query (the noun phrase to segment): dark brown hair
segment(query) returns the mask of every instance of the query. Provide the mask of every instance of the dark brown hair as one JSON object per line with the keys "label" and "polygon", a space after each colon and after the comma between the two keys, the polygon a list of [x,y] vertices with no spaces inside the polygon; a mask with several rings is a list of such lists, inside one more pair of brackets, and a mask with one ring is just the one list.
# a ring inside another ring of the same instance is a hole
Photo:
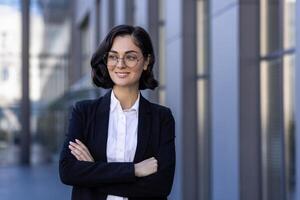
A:
{"label": "dark brown hair", "polygon": [[101,87],[106,89],[108,88],[112,88],[114,84],[109,75],[107,67],[105,63],[105,57],[106,53],[110,51],[115,38],[118,36],[130,35],[133,39],[136,45],[140,48],[145,60],[149,57],[149,63],[147,69],[142,72],[139,83],[139,90],[149,89],[153,89],[152,90],[158,86],[158,81],[154,79],[153,70],[153,66],[155,62],[155,57],[152,44],[151,39],[148,33],[142,28],[138,26],[123,25],[119,25],[113,28],[112,28],[105,38],[100,44],[94,53],[91,60],[92,74],[92,78],[93,82],[96,86]]}

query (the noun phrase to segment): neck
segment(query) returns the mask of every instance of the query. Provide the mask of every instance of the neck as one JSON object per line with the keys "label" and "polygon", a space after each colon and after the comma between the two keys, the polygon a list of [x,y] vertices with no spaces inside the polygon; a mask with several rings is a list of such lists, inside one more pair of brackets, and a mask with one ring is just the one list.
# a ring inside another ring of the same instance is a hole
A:
{"label": "neck", "polygon": [[114,86],[113,89],[113,91],[116,97],[120,102],[122,109],[127,109],[131,108],[137,99],[138,97],[139,92],[138,88],[136,88],[120,87]]}

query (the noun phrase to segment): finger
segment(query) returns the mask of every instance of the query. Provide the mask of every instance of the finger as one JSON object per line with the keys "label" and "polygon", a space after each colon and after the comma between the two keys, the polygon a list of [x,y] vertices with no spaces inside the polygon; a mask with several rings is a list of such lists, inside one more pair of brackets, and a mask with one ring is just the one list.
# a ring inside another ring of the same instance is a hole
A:
{"label": "finger", "polygon": [[89,156],[87,156],[85,152],[81,149],[78,148],[71,145],[69,145],[69,147],[79,158],[80,156],[80,159],[85,161],[89,161]]}
{"label": "finger", "polygon": [[75,143],[71,141],[70,140],[70,145],[71,145],[75,148],[79,150],[80,150],[80,152],[84,155],[81,155],[85,157],[83,158],[87,161],[91,161],[94,162],[94,159],[87,147],[79,140],[77,139],[75,139],[76,143]]}
{"label": "finger", "polygon": [[80,144],[72,142],[70,142],[71,145],[83,152],[87,155],[90,155],[90,153],[86,146],[82,143]]}
{"label": "finger", "polygon": [[76,157],[82,159],[82,157],[81,152],[77,150],[77,149],[70,145],[69,144],[69,149],[70,149],[72,154],[76,155]]}
{"label": "finger", "polygon": [[77,153],[77,155],[81,157],[81,159],[85,161],[89,161],[94,162],[94,160],[90,153],[85,151],[85,150],[81,148],[77,145],[73,145],[75,144],[73,143],[68,146],[70,146],[69,148]]}
{"label": "finger", "polygon": [[76,139],[75,138],[76,143],[81,146],[81,147],[87,151],[90,151],[88,149],[80,140]]}
{"label": "finger", "polygon": [[71,151],[71,154],[79,161],[81,161],[80,155],[79,157],[74,151]]}
{"label": "finger", "polygon": [[74,147],[75,149],[79,150],[82,154],[87,155],[88,153],[87,154],[86,150],[76,143],[72,142],[70,142],[70,145]]}
{"label": "finger", "polygon": [[76,143],[83,149],[84,149],[88,156],[92,158],[92,161],[93,159],[88,149],[80,140],[76,139],[75,138]]}
{"label": "finger", "polygon": [[157,172],[158,168],[158,166],[156,165],[154,165],[154,172]]}
{"label": "finger", "polygon": [[83,151],[83,148],[78,144],[74,142],[71,141],[68,143],[77,149],[82,149]]}

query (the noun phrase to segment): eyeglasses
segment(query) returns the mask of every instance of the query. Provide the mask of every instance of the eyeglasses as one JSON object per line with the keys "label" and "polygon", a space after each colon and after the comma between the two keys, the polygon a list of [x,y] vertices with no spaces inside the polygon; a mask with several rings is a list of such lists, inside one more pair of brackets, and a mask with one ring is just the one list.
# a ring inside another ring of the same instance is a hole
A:
{"label": "eyeglasses", "polygon": [[139,58],[137,53],[129,52],[131,53],[126,53],[123,58],[120,58],[117,53],[109,52],[105,55],[104,60],[104,61],[107,66],[107,67],[112,68],[116,67],[119,61],[119,60],[123,60],[123,61],[125,65],[126,66],[131,68],[136,66],[143,56],[140,57]]}

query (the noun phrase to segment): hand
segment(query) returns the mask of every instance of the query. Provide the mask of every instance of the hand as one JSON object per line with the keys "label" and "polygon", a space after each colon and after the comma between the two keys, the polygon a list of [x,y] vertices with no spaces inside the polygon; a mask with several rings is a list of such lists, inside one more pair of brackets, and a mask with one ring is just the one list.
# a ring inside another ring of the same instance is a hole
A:
{"label": "hand", "polygon": [[76,157],[77,160],[81,161],[85,161],[94,162],[94,160],[90,153],[88,149],[80,140],[76,139],[75,138],[76,143],[70,141],[69,144],[69,149],[70,149],[72,154]]}
{"label": "hand", "polygon": [[153,157],[150,158],[145,160],[141,162],[134,165],[135,171],[135,176],[140,177],[148,176],[149,175],[153,174],[157,172],[158,164],[157,160]]}

